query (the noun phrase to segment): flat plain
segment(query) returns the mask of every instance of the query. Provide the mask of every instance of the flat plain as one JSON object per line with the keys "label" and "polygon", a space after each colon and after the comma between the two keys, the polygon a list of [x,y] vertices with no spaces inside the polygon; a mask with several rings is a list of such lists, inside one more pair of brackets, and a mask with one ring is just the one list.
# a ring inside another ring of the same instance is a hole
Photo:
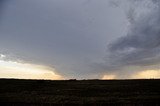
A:
{"label": "flat plain", "polygon": [[0,106],[42,106],[63,105],[90,105],[94,106],[107,105],[111,106],[111,105],[140,106],[160,106],[160,79],[152,79],[120,80],[67,80],[32,80],[4,79],[0,79]]}

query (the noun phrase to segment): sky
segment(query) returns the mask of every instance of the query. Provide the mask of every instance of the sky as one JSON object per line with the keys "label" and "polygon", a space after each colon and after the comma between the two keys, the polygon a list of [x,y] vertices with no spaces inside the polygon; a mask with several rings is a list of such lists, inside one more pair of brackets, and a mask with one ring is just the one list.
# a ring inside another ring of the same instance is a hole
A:
{"label": "sky", "polygon": [[154,78],[160,78],[160,14],[159,16],[160,8],[160,2],[157,0],[1,0],[0,3],[0,78],[9,78],[32,79],[51,79],[55,80],[62,79],[107,79]]}

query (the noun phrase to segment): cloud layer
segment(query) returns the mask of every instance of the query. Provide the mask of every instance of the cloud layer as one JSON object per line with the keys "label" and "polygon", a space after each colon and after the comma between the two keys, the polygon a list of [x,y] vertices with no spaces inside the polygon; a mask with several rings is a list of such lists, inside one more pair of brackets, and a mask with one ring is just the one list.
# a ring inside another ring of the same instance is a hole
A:
{"label": "cloud layer", "polygon": [[55,80],[59,80],[64,79],[61,75],[57,74],[55,69],[47,66],[34,64],[30,63],[19,62],[19,61],[14,60],[10,60],[4,59],[8,57],[4,56],[6,55],[0,54],[0,78],[12,78],[29,79],[44,79]]}
{"label": "cloud layer", "polygon": [[[0,0],[0,16],[1,14],[0,23],[0,53],[9,56],[9,59],[19,59],[25,61],[25,63],[42,64],[45,66],[56,68],[59,74],[67,78],[102,78],[102,76],[107,79],[107,76],[111,78],[127,78],[132,74],[139,71],[159,69],[160,53],[160,15],[159,16],[160,9],[158,0],[125,0],[121,1],[117,0],[81,0],[79,1],[71,0],[6,0]],[[5,58],[1,54],[0,58]],[[9,61],[6,58],[5,61]]]}
{"label": "cloud layer", "polygon": [[[152,66],[157,66],[160,64],[160,17],[159,13],[160,13],[159,1],[150,1],[149,3],[144,1],[134,1],[134,2],[142,4],[147,4],[149,11],[147,12],[143,12],[137,16],[136,17],[134,13],[139,14],[137,13],[136,12],[136,7],[131,9],[133,10],[131,12],[129,9],[129,14],[127,14],[129,19],[128,20],[130,24],[129,23],[129,28],[127,34],[119,38],[113,42],[108,45],[107,54],[105,61],[106,61],[103,67],[104,69],[102,70],[111,70],[111,73],[115,71],[120,71],[120,74],[122,69],[124,74],[128,72],[124,71],[124,70],[133,71],[134,74],[134,70],[135,71],[145,70],[155,68],[156,70],[156,68]],[[133,67],[131,68],[128,67]]]}
{"label": "cloud layer", "polygon": [[[89,66],[94,62],[102,61],[103,56],[105,55],[105,51],[107,43],[119,36],[123,35],[122,30],[126,27],[124,18],[123,10],[121,9],[114,8],[109,5],[107,0],[103,0],[99,1],[95,0],[81,0],[79,1],[71,0],[13,0],[8,0],[3,7],[3,14],[0,20],[1,21],[0,28],[0,53],[5,54],[10,56],[10,58],[15,57],[27,61],[27,63],[43,64],[48,66],[55,67],[60,73],[68,78],[92,78],[92,67]],[[100,72],[97,71],[96,74]]]}

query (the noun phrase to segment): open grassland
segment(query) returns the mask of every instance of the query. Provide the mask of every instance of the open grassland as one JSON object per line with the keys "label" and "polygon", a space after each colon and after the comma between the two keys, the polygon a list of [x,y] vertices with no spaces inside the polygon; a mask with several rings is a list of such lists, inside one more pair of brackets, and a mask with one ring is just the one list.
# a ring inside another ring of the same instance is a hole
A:
{"label": "open grassland", "polygon": [[6,105],[19,106],[42,106],[63,105],[116,105],[129,105],[133,106],[138,105],[142,106],[145,105],[156,106],[160,106],[160,79],[140,80],[76,80],[63,80],[59,81],[39,80],[27,80],[5,79],[0,79],[0,106]]}

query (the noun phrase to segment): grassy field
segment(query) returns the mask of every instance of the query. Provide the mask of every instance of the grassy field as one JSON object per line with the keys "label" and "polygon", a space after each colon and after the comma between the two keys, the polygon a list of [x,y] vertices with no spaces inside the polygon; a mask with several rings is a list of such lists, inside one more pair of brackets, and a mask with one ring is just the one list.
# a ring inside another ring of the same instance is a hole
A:
{"label": "grassy field", "polygon": [[71,105],[69,104],[76,105],[121,105],[132,106],[136,105],[141,106],[145,105],[156,106],[160,106],[160,79],[140,80],[76,80],[78,81],[70,80],[59,81],[39,80],[26,80],[6,79],[0,79],[0,106],[6,105],[19,106],[42,106],[63,105]]}

